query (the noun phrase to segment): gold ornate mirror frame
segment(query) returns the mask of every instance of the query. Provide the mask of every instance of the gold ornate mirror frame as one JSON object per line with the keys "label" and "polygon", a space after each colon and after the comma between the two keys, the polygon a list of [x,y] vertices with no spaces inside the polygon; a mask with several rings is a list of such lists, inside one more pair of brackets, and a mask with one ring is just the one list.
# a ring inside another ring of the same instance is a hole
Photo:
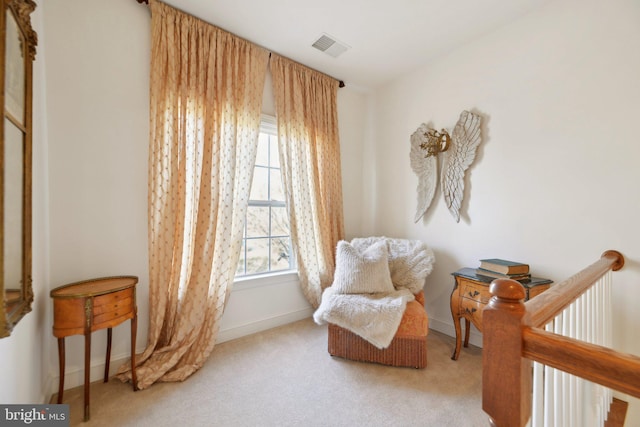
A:
{"label": "gold ornate mirror frame", "polygon": [[4,36],[0,43],[0,83],[2,87],[0,94],[0,104],[4,105],[4,118],[0,123],[0,277],[0,338],[8,336],[13,328],[22,317],[31,310],[33,298],[31,270],[32,148],[32,67],[36,52],[37,36],[31,26],[30,15],[37,5],[31,0],[3,0],[4,12],[0,18],[0,27]]}

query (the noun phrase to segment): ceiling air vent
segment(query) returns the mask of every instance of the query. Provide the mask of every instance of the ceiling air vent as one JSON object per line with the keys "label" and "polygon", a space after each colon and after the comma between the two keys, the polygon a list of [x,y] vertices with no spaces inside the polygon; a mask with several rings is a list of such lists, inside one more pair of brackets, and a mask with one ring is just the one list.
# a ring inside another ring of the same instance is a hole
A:
{"label": "ceiling air vent", "polygon": [[349,46],[344,43],[339,41],[333,37],[325,33],[320,36],[312,45],[315,48],[335,58],[350,48]]}

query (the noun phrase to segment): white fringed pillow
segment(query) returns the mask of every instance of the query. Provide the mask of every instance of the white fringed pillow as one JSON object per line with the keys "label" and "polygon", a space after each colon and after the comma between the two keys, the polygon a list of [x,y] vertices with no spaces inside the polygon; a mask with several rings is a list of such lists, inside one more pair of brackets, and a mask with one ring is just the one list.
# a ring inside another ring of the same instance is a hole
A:
{"label": "white fringed pillow", "polygon": [[379,242],[370,246],[361,253],[346,241],[340,241],[337,246],[336,259],[336,268],[332,287],[336,293],[349,294],[387,293],[395,291],[391,278],[388,261],[387,247],[384,241]]}

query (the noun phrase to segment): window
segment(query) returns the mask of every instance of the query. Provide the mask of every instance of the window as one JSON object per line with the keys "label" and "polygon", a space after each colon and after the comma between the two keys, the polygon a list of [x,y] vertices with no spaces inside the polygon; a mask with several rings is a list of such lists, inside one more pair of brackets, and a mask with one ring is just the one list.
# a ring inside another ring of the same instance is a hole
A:
{"label": "window", "polygon": [[294,262],[290,234],[289,219],[285,199],[280,168],[275,118],[263,116],[261,125],[255,166],[248,207],[245,221],[241,253],[235,277],[289,270],[294,269]]}

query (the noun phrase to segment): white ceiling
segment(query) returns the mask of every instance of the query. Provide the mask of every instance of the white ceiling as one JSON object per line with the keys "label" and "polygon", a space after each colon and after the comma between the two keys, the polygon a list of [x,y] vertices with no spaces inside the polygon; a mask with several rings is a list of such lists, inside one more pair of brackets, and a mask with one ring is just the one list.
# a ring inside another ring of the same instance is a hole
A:
{"label": "white ceiling", "polygon": [[[282,55],[341,80],[352,87],[367,90],[388,82],[399,76],[418,68],[436,57],[506,24],[540,6],[549,0],[290,0],[165,0],[166,3]],[[312,47],[313,43],[324,32],[351,47],[336,59]]]}

